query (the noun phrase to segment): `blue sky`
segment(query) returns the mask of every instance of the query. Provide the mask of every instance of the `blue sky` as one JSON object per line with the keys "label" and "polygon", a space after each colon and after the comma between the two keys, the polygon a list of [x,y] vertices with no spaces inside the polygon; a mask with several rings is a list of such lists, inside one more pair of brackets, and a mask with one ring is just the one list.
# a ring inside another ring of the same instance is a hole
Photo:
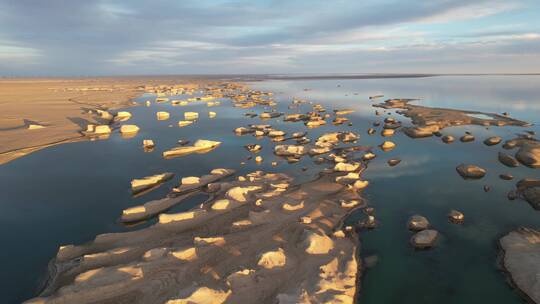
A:
{"label": "blue sky", "polygon": [[138,0],[93,1],[65,0],[0,0],[0,76],[66,76],[141,74],[309,73],[540,73],[540,0],[499,1],[449,0],[370,0],[356,1],[334,0],[272,1]]}

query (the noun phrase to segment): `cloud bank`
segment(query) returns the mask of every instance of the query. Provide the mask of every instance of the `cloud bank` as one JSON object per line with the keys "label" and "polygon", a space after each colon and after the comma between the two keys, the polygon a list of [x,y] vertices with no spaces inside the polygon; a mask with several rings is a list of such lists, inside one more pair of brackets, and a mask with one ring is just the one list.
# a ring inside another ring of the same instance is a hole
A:
{"label": "cloud bank", "polygon": [[206,0],[190,1],[157,0],[73,1],[0,0],[0,75],[8,76],[163,74],[308,73],[524,73],[540,72],[540,4],[534,0],[509,1],[413,0],[322,1],[318,0],[288,1]]}

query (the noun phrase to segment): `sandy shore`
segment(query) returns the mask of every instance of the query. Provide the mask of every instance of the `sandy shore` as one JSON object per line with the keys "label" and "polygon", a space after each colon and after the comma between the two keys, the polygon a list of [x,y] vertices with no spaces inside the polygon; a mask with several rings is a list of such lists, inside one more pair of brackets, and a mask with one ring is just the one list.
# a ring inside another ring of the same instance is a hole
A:
{"label": "sandy shore", "polygon": [[[138,96],[144,92],[142,86],[146,85],[167,84],[194,81],[185,77],[165,77],[84,78],[60,79],[55,78],[45,79],[0,79],[0,165],[27,154],[52,145],[74,141],[85,140],[81,132],[86,129],[87,124],[108,123],[92,114],[92,109],[111,110],[127,107],[133,105],[131,99]],[[45,128],[31,129],[30,125],[37,125]]]}

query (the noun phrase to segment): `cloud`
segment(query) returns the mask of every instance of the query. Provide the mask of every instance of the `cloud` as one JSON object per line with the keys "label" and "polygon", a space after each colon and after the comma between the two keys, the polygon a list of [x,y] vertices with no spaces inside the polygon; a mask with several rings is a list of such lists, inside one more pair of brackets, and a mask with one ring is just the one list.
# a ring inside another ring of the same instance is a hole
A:
{"label": "cloud", "polygon": [[[31,71],[62,75],[172,73],[271,73],[304,72],[445,72],[456,69],[456,62],[469,62],[488,53],[488,60],[483,59],[461,72],[470,72],[496,68],[503,72],[511,68],[511,64],[496,61],[502,56],[517,63],[515,68],[521,68],[523,59],[532,60],[526,67],[527,72],[539,68],[539,59],[530,59],[537,52],[540,12],[538,3],[525,0],[510,3],[496,0],[469,1],[461,0],[406,1],[402,0],[334,1],[313,0],[295,1],[275,0],[271,1],[223,0],[216,1],[130,0],[60,1],[0,0],[0,41],[9,41],[10,48],[5,46],[0,50],[3,72],[23,75]],[[522,23],[518,28],[502,28],[498,16],[503,16],[513,23]],[[17,59],[26,57],[33,67]],[[528,47],[519,53],[519,47]]]}

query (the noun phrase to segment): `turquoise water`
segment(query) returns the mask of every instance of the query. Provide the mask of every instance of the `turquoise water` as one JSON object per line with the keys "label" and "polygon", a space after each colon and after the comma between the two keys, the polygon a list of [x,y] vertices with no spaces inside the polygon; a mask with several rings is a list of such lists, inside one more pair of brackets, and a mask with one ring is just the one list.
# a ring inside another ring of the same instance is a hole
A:
{"label": "turquoise water", "polygon": [[[164,196],[180,177],[204,174],[217,167],[238,169],[240,174],[259,169],[290,173],[299,181],[312,179],[323,166],[315,165],[308,156],[295,164],[289,164],[274,157],[271,152],[274,144],[267,139],[258,140],[250,136],[236,136],[232,131],[235,127],[262,122],[257,118],[247,118],[243,114],[251,110],[232,108],[228,100],[222,100],[221,106],[208,108],[204,103],[184,107],[159,104],[129,108],[134,117],[129,122],[140,126],[141,130],[135,138],[125,139],[114,133],[108,140],[67,144],[48,148],[0,166],[0,196],[2,229],[0,235],[5,245],[0,254],[4,266],[0,276],[0,293],[3,303],[18,303],[35,295],[46,272],[48,261],[55,255],[59,245],[89,242],[96,234],[140,228],[124,226],[116,222],[123,209]],[[482,139],[496,134],[507,140],[525,129],[521,128],[465,126],[446,129],[442,132],[460,137],[467,129],[476,136],[476,142],[445,144],[438,138],[410,139],[399,132],[391,138],[398,147],[390,152],[377,151],[378,157],[372,161],[365,175],[371,184],[365,193],[380,222],[375,230],[360,233],[362,256],[378,255],[378,263],[363,273],[360,303],[522,303],[520,299],[507,283],[497,264],[497,238],[520,225],[540,228],[540,213],[521,200],[507,201],[506,194],[521,177],[540,177],[540,171],[523,167],[508,168],[497,162],[498,146],[488,147],[482,144]],[[313,139],[321,133],[337,130],[351,130],[361,135],[359,144],[376,146],[384,140],[378,135],[368,136],[366,131],[374,121],[378,120],[368,96],[382,94],[389,98],[423,98],[416,104],[500,113],[507,112],[516,118],[535,123],[540,119],[540,78],[528,76],[504,76],[456,77],[393,79],[264,81],[249,83],[253,88],[273,91],[281,111],[290,113],[287,107],[294,96],[325,105],[329,111],[335,108],[354,108],[356,112],[348,116],[354,125],[337,127],[330,125],[308,131],[308,136]],[[414,251],[408,243],[411,233],[405,228],[408,217],[416,213],[425,215],[442,236],[436,248],[426,251]],[[206,139],[223,141],[222,145],[211,153],[164,160],[160,152],[175,146],[178,139]],[[175,173],[176,177],[155,191],[138,198],[131,197],[129,185],[131,179],[167,171]],[[486,177],[478,181],[464,181],[454,170],[462,162],[476,164],[489,170]],[[251,155],[243,146],[249,143],[262,144],[264,162],[260,165],[246,158]],[[198,111],[201,118],[195,125],[182,128],[176,126],[185,111]],[[306,130],[301,123],[286,123],[275,119],[263,122],[288,132]],[[446,216],[451,208],[464,212],[466,220],[463,225],[449,224]],[[205,200],[199,196],[174,208],[170,212],[185,210]],[[141,143],[143,139],[153,139],[157,146],[153,153],[144,153]],[[161,110],[171,112],[171,119],[157,122],[154,113]],[[504,181],[498,178],[498,174],[510,172],[515,176],[515,181]],[[397,167],[389,167],[385,161],[393,157],[403,160]],[[208,110],[218,112],[214,120],[207,117]],[[351,224],[363,216],[359,213],[350,217]],[[300,112],[310,111],[310,105],[301,105]],[[483,185],[491,185],[491,192],[484,192]],[[274,160],[280,161],[276,168],[269,164]],[[138,99],[141,103],[152,97],[144,96]],[[536,125],[526,129],[540,132]],[[405,118],[393,115],[406,123]]]}

